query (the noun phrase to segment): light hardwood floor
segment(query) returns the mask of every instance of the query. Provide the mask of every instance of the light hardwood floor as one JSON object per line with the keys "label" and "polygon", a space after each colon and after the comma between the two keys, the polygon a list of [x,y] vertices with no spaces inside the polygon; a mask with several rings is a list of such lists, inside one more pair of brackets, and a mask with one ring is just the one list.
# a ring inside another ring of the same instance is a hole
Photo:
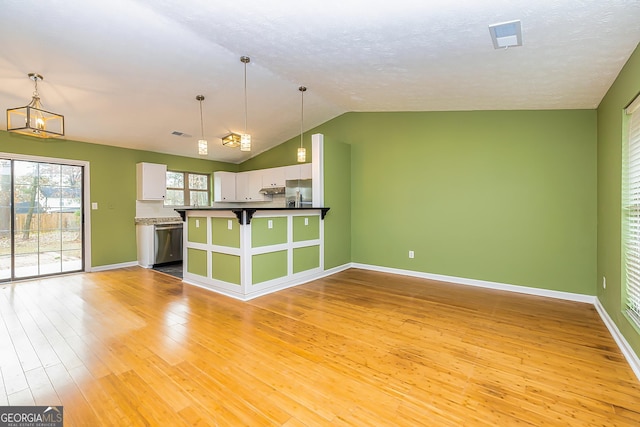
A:
{"label": "light hardwood floor", "polygon": [[167,275],[138,267],[106,272],[82,274],[11,284],[0,284],[0,366],[1,372],[0,405],[64,405],[65,426],[206,426],[517,426],[638,426],[640,422],[640,385],[592,305],[468,287],[354,269],[244,303],[187,285]]}

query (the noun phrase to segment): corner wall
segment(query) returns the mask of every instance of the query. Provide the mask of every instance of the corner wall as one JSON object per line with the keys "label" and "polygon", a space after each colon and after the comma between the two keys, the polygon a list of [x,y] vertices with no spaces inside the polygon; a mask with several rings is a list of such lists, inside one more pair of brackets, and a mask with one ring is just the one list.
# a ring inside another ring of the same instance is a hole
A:
{"label": "corner wall", "polygon": [[[350,145],[351,187],[337,185],[325,194],[327,206],[332,207],[330,200],[350,200],[351,234],[337,237],[344,245],[351,245],[351,262],[370,265],[587,295],[596,295],[596,211],[597,205],[596,110],[554,110],[549,111],[398,112],[394,113],[347,113],[308,131],[307,134],[322,133],[325,140]],[[325,176],[340,173],[343,166],[325,159]],[[277,148],[295,154],[295,138]],[[415,252],[414,260],[407,257],[410,250]],[[261,154],[265,160],[272,153]]]}
{"label": "corner wall", "polygon": [[[622,161],[624,114],[624,109],[640,91],[640,44],[625,65],[598,107],[598,183],[598,235],[597,268],[598,298],[606,311],[635,352],[640,357],[640,333],[623,314],[622,233]],[[602,288],[602,277],[606,277],[607,289]]]}

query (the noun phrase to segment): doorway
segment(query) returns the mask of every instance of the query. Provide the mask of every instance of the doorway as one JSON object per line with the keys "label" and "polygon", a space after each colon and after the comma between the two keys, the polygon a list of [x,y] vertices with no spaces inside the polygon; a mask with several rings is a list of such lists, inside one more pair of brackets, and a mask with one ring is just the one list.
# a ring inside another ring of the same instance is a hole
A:
{"label": "doorway", "polygon": [[84,167],[69,164],[10,159],[0,159],[0,281],[7,281],[75,272],[84,270],[84,222],[83,197]]}

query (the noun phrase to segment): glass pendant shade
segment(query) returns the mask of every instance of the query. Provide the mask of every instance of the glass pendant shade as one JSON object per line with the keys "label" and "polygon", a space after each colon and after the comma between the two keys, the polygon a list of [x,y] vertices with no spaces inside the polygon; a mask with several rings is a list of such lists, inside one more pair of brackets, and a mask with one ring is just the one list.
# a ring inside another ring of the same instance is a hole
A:
{"label": "glass pendant shade", "polygon": [[303,134],[304,104],[304,92],[308,89],[304,86],[300,86],[298,89],[301,94],[301,119],[300,124],[301,122],[300,129],[301,129],[300,134],[300,146],[297,150],[297,162],[302,163],[306,162],[306,150],[303,145]]}
{"label": "glass pendant shade", "polygon": [[208,144],[207,140],[201,139],[199,140],[198,141],[198,154],[201,155],[207,155],[208,153]]}
{"label": "glass pendant shade", "polygon": [[299,147],[297,150],[297,161],[302,163],[305,162],[306,162],[306,149],[302,147]]}
{"label": "glass pendant shade", "polygon": [[205,98],[203,95],[197,95],[195,99],[199,102],[200,112],[201,138],[198,141],[198,155],[208,155],[208,143],[204,136],[203,113],[202,107],[202,103]]}
{"label": "glass pendant shade", "polygon": [[240,147],[240,151],[251,151],[251,135],[249,134],[242,134],[241,137]]}
{"label": "glass pendant shade", "polygon": [[7,131],[20,134],[42,138],[60,137],[64,136],[64,116],[41,109],[42,107],[37,89],[37,83],[44,78],[40,74],[28,73],[29,78],[35,82],[35,90],[30,103],[23,107],[7,109]]}

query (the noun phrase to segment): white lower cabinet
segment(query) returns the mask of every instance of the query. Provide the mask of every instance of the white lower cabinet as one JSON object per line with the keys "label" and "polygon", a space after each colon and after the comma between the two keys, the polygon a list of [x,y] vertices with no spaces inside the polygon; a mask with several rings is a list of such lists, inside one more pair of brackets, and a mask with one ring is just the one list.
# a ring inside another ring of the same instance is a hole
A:
{"label": "white lower cabinet", "polygon": [[154,263],[154,225],[138,224],[136,227],[137,249],[137,259],[139,265],[145,268],[151,268]]}

